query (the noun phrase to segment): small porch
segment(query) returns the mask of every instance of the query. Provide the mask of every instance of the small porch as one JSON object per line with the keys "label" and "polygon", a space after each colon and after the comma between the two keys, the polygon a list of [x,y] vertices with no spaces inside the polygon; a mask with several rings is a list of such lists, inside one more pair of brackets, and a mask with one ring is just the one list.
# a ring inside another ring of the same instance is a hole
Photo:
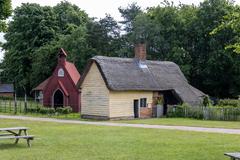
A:
{"label": "small porch", "polygon": [[175,92],[174,90],[167,90],[165,91],[159,91],[153,92],[153,96],[152,103],[148,103],[146,98],[136,99],[134,101],[134,118],[144,118],[163,117],[167,115],[168,109],[170,106],[174,106],[182,103],[181,99],[179,97]]}

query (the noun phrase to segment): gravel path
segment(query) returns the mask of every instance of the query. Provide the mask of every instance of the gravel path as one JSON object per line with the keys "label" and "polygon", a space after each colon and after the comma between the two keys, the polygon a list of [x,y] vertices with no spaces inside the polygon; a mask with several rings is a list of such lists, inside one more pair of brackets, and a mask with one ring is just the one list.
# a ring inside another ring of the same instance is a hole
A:
{"label": "gravel path", "polygon": [[240,129],[233,129],[215,128],[196,127],[182,126],[176,126],[158,125],[139,124],[115,123],[109,122],[97,122],[89,121],[71,120],[65,120],[50,118],[40,118],[34,117],[18,116],[0,115],[0,119],[6,119],[25,120],[31,121],[50,122],[62,123],[75,124],[92,125],[103,126],[107,126],[126,127],[142,128],[161,129],[176,130],[187,131],[206,132],[211,133],[215,133],[234,134],[240,134]]}

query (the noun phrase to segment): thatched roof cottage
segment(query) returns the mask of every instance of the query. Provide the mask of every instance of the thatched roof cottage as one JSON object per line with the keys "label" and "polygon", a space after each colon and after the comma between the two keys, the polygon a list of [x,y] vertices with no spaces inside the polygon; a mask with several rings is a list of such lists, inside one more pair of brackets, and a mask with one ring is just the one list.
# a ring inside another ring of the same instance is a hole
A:
{"label": "thatched roof cottage", "polygon": [[83,75],[78,84],[79,88],[81,89],[82,109],[81,114],[83,118],[113,119],[116,118],[124,118],[153,117],[153,108],[156,104],[156,101],[163,96],[164,102],[164,114],[166,114],[168,105],[175,105],[181,103],[187,103],[192,106],[196,106],[201,104],[204,93],[203,93],[189,84],[178,66],[174,62],[160,61],[154,61],[146,60],[146,48],[144,44],[138,44],[135,48],[135,58],[122,58],[98,56],[93,57],[88,63]]}

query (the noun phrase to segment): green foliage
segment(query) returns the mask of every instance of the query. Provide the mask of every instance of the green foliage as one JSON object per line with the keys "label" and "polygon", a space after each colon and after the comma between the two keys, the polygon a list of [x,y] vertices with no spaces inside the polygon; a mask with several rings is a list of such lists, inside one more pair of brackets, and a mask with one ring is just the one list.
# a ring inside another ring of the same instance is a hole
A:
{"label": "green foliage", "polygon": [[46,107],[40,107],[39,109],[39,113],[44,114],[50,114],[50,115],[55,113],[55,109],[54,108]]}
{"label": "green foliage", "polygon": [[10,16],[11,16],[12,11],[11,8],[11,0],[1,0],[0,3],[0,32],[5,32],[7,31],[7,27],[6,22],[5,20]]}
{"label": "green foliage", "polygon": [[220,101],[218,106],[197,107],[191,107],[185,104],[177,106],[177,107],[170,108],[169,107],[167,116],[170,117],[181,117],[198,119],[211,120],[220,120],[231,121],[240,120],[240,107],[235,107],[240,104],[234,100],[222,100]]}
{"label": "green foliage", "polygon": [[86,64],[88,59],[92,57],[92,55],[90,51],[91,47],[90,49],[88,45],[86,42],[86,28],[84,27],[78,27],[72,33],[61,38],[59,41],[60,46],[64,48],[69,54],[67,58],[68,58],[68,60],[74,63],[78,69],[79,71],[83,71],[83,69]]}
{"label": "green foliage", "polygon": [[[29,133],[30,134],[36,135],[37,138],[33,141],[33,145],[31,149],[26,148],[26,141],[20,141],[18,145],[13,145],[11,140],[1,141],[1,147],[6,149],[0,149],[1,159],[6,160],[33,159],[39,160],[68,159],[73,160],[80,159],[87,160],[85,159],[96,160],[102,159],[127,160],[133,159],[144,160],[148,159],[155,160],[163,159],[176,160],[199,160],[203,159],[212,160],[218,160],[222,159],[227,160],[229,159],[222,154],[228,151],[238,151],[239,149],[240,140],[239,135],[231,134],[206,133],[202,132],[180,131],[173,130],[153,129],[122,127],[100,126],[57,123],[16,120],[1,119],[0,128],[6,128],[10,126],[26,126],[30,128]],[[175,119],[175,121],[182,121],[186,123],[199,124],[211,124],[214,128],[214,123],[219,125],[224,124],[229,127],[232,124],[239,128],[237,123],[231,122],[197,121],[186,119]],[[164,121],[172,121],[168,119]]]}
{"label": "green foliage", "polygon": [[209,97],[210,96],[204,96],[203,101],[203,106],[206,107],[207,107],[211,105],[211,101]]}
{"label": "green foliage", "polygon": [[60,48],[60,44],[59,40],[64,39],[62,38],[68,34],[72,34],[78,27],[85,25],[88,19],[87,14],[74,5],[71,4],[65,1],[52,8],[53,7],[42,7],[37,4],[32,4],[26,3],[21,6],[16,8],[14,12],[13,20],[10,22],[8,31],[5,36],[5,39],[8,41],[2,46],[6,51],[4,60],[3,65],[7,81],[11,82],[14,81],[16,82],[17,90],[24,90],[21,88],[25,87],[29,95],[31,89],[37,85],[40,81],[48,77],[53,69],[56,63],[57,52]]}
{"label": "green foliage", "polygon": [[229,97],[231,98],[240,95],[240,54],[232,54],[234,50],[231,45],[237,46],[239,42],[239,7],[227,0],[204,0],[199,6],[189,5],[175,5],[168,1],[164,1],[158,6],[149,8],[144,11],[134,3],[124,8],[120,6],[119,11],[124,20],[118,23],[109,15],[99,20],[89,17],[86,13],[76,6],[66,1],[60,3],[53,7],[42,7],[36,4],[25,4],[15,9],[12,22],[10,22],[8,31],[5,37],[7,41],[3,46],[6,52],[4,60],[0,67],[4,69],[5,80],[10,82],[15,81],[17,86],[17,90],[23,90],[23,86],[29,94],[31,89],[50,76],[56,65],[57,55],[59,48],[63,48],[69,53],[68,60],[74,62],[81,74],[86,64],[88,59],[96,55],[124,57],[133,57],[133,49],[134,43],[143,42],[147,44],[148,59],[155,60],[172,61],[178,64],[189,82],[194,86],[211,96],[222,98]]}
{"label": "green foliage", "polygon": [[2,46],[6,51],[4,60],[3,64],[4,68],[4,71],[7,76],[7,80],[11,82],[15,81],[18,88],[22,88],[24,86],[28,92],[31,88],[30,80],[33,57],[36,50],[40,47],[48,43],[53,40],[56,36],[56,18],[53,11],[52,11],[51,7],[42,7],[36,4],[30,4],[22,4],[22,6],[15,9],[13,19],[9,24],[8,32],[6,33],[5,38],[8,41]]}
{"label": "green foliage", "polygon": [[119,7],[118,9],[121,15],[124,19],[124,20],[119,23],[122,23],[124,26],[124,30],[127,32],[131,32],[132,30],[133,21],[134,21],[136,16],[142,13],[141,7],[140,7],[135,3],[133,3],[129,5],[125,8]]}
{"label": "green foliage", "polygon": [[39,113],[40,109],[40,107],[27,107],[26,111],[24,112],[29,113]]}
{"label": "green foliage", "polygon": [[68,114],[72,113],[72,108],[69,106],[65,107],[58,107],[56,110],[57,113],[62,114]]}
{"label": "green foliage", "polygon": [[218,101],[218,105],[222,107],[228,106],[235,107],[239,107],[240,109],[240,100],[230,99],[223,99]]}
{"label": "green foliage", "polygon": [[77,27],[82,26],[88,22],[88,18],[89,19],[87,14],[77,6],[66,1],[63,1],[53,7],[53,10],[55,14],[57,21],[57,26],[59,27],[60,31],[61,34],[66,35],[71,34]]}
{"label": "green foliage", "polygon": [[239,30],[240,24],[239,26],[240,18],[240,13],[239,15],[240,8],[238,7],[236,7],[229,13],[223,17],[222,22],[222,23],[213,30],[210,34],[211,35],[221,34],[222,31],[229,30],[233,31],[236,35],[233,39],[232,39],[230,44],[228,43],[225,44],[225,49],[230,49],[237,53],[240,53],[240,43],[239,34],[240,28]]}
{"label": "green foliage", "polygon": [[54,108],[50,107],[38,106],[34,106],[36,107],[28,107],[26,111],[26,113],[34,113],[47,114],[51,115],[58,114],[68,114],[72,113],[72,108],[70,106],[64,107],[60,107],[56,108],[56,111]]}
{"label": "green foliage", "polygon": [[183,117],[187,114],[186,111],[190,108],[192,107],[188,105],[189,104],[183,103],[183,104],[172,107],[168,109],[168,111],[167,116],[170,117]]}
{"label": "green foliage", "polygon": [[240,56],[231,54],[231,50],[226,50],[224,46],[237,37],[239,37],[238,33],[232,31],[228,29],[223,29],[220,34],[210,35],[211,31],[222,23],[222,17],[232,12],[237,6],[226,0],[206,0],[197,7],[192,5],[181,5],[177,6],[167,1],[163,2],[162,5],[148,9],[146,13],[139,14],[134,18],[133,25],[133,31],[131,35],[131,44],[140,41],[146,41],[148,48],[148,55],[149,59],[158,60],[165,60],[172,61],[178,64],[185,75],[192,85],[212,96],[219,97],[236,97],[240,92],[240,81],[239,77],[240,73]]}
{"label": "green foliage", "polygon": [[36,50],[34,55],[33,56],[32,68],[30,78],[30,85],[34,87],[36,86],[47,78],[51,75],[57,63],[57,58],[56,54],[58,53],[60,47],[61,47],[58,41],[53,41],[48,44],[41,47]]}

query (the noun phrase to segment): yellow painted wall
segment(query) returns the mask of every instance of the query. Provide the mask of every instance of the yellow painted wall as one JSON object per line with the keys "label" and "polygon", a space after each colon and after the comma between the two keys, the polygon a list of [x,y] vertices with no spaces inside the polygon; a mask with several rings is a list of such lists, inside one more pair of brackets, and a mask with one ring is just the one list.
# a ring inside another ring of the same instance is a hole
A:
{"label": "yellow painted wall", "polygon": [[109,99],[110,113],[110,118],[119,117],[133,117],[134,115],[134,109],[133,107],[134,99],[138,99],[140,103],[140,98],[147,98],[147,103],[149,107],[151,107],[153,96],[153,92],[149,91],[110,91]]}
{"label": "yellow painted wall", "polygon": [[84,115],[106,116],[109,117],[109,91],[105,84],[105,83],[97,66],[95,62],[92,65],[81,86],[82,90],[81,91],[81,104],[82,102],[81,109],[81,114]]}

